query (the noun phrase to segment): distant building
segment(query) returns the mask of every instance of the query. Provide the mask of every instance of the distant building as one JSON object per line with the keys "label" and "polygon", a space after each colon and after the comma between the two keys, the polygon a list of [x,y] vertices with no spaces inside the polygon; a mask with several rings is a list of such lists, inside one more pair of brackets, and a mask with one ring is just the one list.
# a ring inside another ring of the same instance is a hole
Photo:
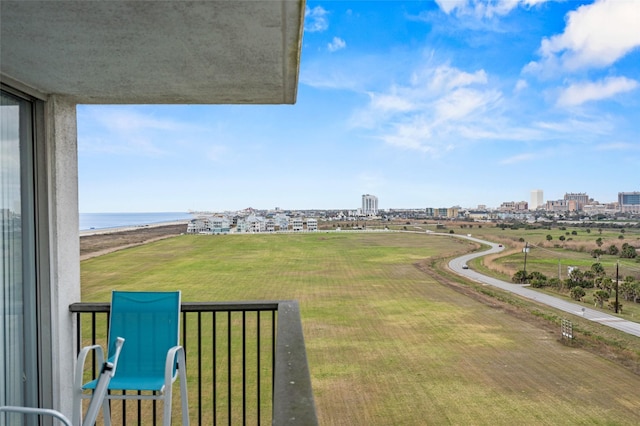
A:
{"label": "distant building", "polygon": [[216,216],[209,218],[208,225],[209,223],[210,232],[217,234],[222,233],[226,233],[230,232],[230,222],[228,218],[221,216]]}
{"label": "distant building", "polygon": [[583,210],[584,206],[588,204],[590,200],[589,201],[589,196],[585,193],[566,193],[563,200],[567,201],[567,206],[569,211],[579,211]]}
{"label": "distant building", "polygon": [[290,222],[292,226],[292,230],[295,232],[298,232],[303,231],[303,218],[299,217],[293,217]]}
{"label": "distant building", "polygon": [[448,208],[435,208],[429,207],[425,209],[425,213],[427,217],[440,218],[444,218],[448,217]]}
{"label": "distant building", "polygon": [[595,202],[584,206],[583,211],[587,214],[591,215],[600,214],[610,215],[612,216],[620,210],[617,203],[612,203],[602,204]]}
{"label": "distant building", "polygon": [[490,217],[490,212],[485,208],[481,209],[469,210],[464,211],[464,217],[471,220],[476,220],[481,221],[488,220]]}
{"label": "distant building", "polygon": [[365,194],[362,197],[362,214],[365,216],[377,216],[378,212],[378,199],[375,195]]}
{"label": "distant building", "polygon": [[618,192],[618,201],[619,207],[621,212],[627,212],[640,213],[640,192],[637,191],[633,192]]}
{"label": "distant building", "polygon": [[208,218],[204,217],[198,217],[191,220],[187,227],[187,233],[191,233],[195,234],[204,233],[208,231]]}
{"label": "distant building", "polygon": [[289,226],[289,217],[285,214],[281,213],[277,213],[274,218],[275,226],[276,230],[285,231],[287,231]]}
{"label": "distant building", "polygon": [[252,214],[245,219],[246,227],[246,232],[255,232],[253,233],[264,232],[266,229],[266,218]]}
{"label": "distant building", "polygon": [[529,209],[528,203],[525,201],[516,202],[512,201],[508,201],[510,202],[503,202],[499,208],[498,207],[498,211],[505,212],[524,211]]}
{"label": "distant building", "polygon": [[531,196],[529,208],[531,210],[536,210],[539,208],[544,206],[543,195],[543,190],[538,189],[536,190],[532,190],[531,192]]}
{"label": "distant building", "polygon": [[307,230],[310,231],[317,231],[318,229],[318,223],[317,219],[313,218],[308,218],[307,221]]}
{"label": "distant building", "polygon": [[568,211],[568,205],[566,200],[556,200],[554,201],[547,201],[546,204],[546,210],[550,212],[564,212]]}
{"label": "distant building", "polygon": [[265,228],[266,232],[275,232],[276,228],[276,223],[274,219],[275,218],[267,218],[265,222]]}

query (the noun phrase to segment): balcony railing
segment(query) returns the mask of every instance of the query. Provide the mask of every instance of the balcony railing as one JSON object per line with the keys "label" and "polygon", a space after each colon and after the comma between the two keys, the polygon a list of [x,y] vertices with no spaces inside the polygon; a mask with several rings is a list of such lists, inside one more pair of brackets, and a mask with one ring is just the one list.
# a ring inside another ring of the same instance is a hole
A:
{"label": "balcony railing", "polygon": [[[317,421],[298,304],[295,300],[266,302],[182,303],[182,344],[186,352],[190,418],[192,423],[202,425],[233,424],[316,425]],[[106,344],[110,303],[75,303],[70,306],[70,311],[76,314],[77,323],[76,351],[89,344]],[[137,401],[111,400],[113,424],[156,424],[159,420],[162,407],[154,401]],[[174,391],[174,423],[178,425],[180,417],[179,393]],[[94,361],[91,370],[84,373],[90,378],[98,373]]]}

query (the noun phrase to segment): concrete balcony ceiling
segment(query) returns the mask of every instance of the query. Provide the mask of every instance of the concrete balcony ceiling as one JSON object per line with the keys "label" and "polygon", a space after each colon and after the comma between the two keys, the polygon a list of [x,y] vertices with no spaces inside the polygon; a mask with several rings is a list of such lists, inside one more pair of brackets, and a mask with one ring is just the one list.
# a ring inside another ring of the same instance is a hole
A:
{"label": "concrete balcony ceiling", "polygon": [[104,0],[100,1],[25,1],[1,0],[0,5],[0,69],[3,79],[21,83],[44,94],[56,94],[73,97],[78,103],[103,104],[265,104],[296,103],[305,4],[304,0],[227,1],[223,0],[187,1]]}

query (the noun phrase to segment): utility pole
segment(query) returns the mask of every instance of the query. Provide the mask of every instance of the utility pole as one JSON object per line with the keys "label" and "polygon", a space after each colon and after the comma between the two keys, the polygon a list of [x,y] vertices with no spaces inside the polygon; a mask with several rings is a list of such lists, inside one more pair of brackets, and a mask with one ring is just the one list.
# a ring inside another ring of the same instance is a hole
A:
{"label": "utility pole", "polygon": [[524,255],[524,280],[526,284],[527,279],[526,266],[527,255],[528,249],[528,242],[525,242]]}
{"label": "utility pole", "polygon": [[619,301],[618,295],[619,275],[619,261],[617,261],[616,266],[616,292],[615,309],[615,313],[618,313],[618,309]]}
{"label": "utility pole", "polygon": [[558,279],[561,280],[561,261],[562,260],[558,259]]}

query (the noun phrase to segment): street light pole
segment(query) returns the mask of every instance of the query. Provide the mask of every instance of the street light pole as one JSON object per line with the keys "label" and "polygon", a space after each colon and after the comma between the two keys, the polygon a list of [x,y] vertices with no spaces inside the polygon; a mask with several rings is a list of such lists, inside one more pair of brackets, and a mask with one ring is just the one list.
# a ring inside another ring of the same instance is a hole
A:
{"label": "street light pole", "polygon": [[523,277],[525,284],[527,280],[526,265],[528,248],[528,242],[525,242],[524,255],[524,277]]}
{"label": "street light pole", "polygon": [[616,294],[615,309],[615,313],[618,313],[619,300],[618,295],[619,275],[619,261],[617,261],[616,266]]}

